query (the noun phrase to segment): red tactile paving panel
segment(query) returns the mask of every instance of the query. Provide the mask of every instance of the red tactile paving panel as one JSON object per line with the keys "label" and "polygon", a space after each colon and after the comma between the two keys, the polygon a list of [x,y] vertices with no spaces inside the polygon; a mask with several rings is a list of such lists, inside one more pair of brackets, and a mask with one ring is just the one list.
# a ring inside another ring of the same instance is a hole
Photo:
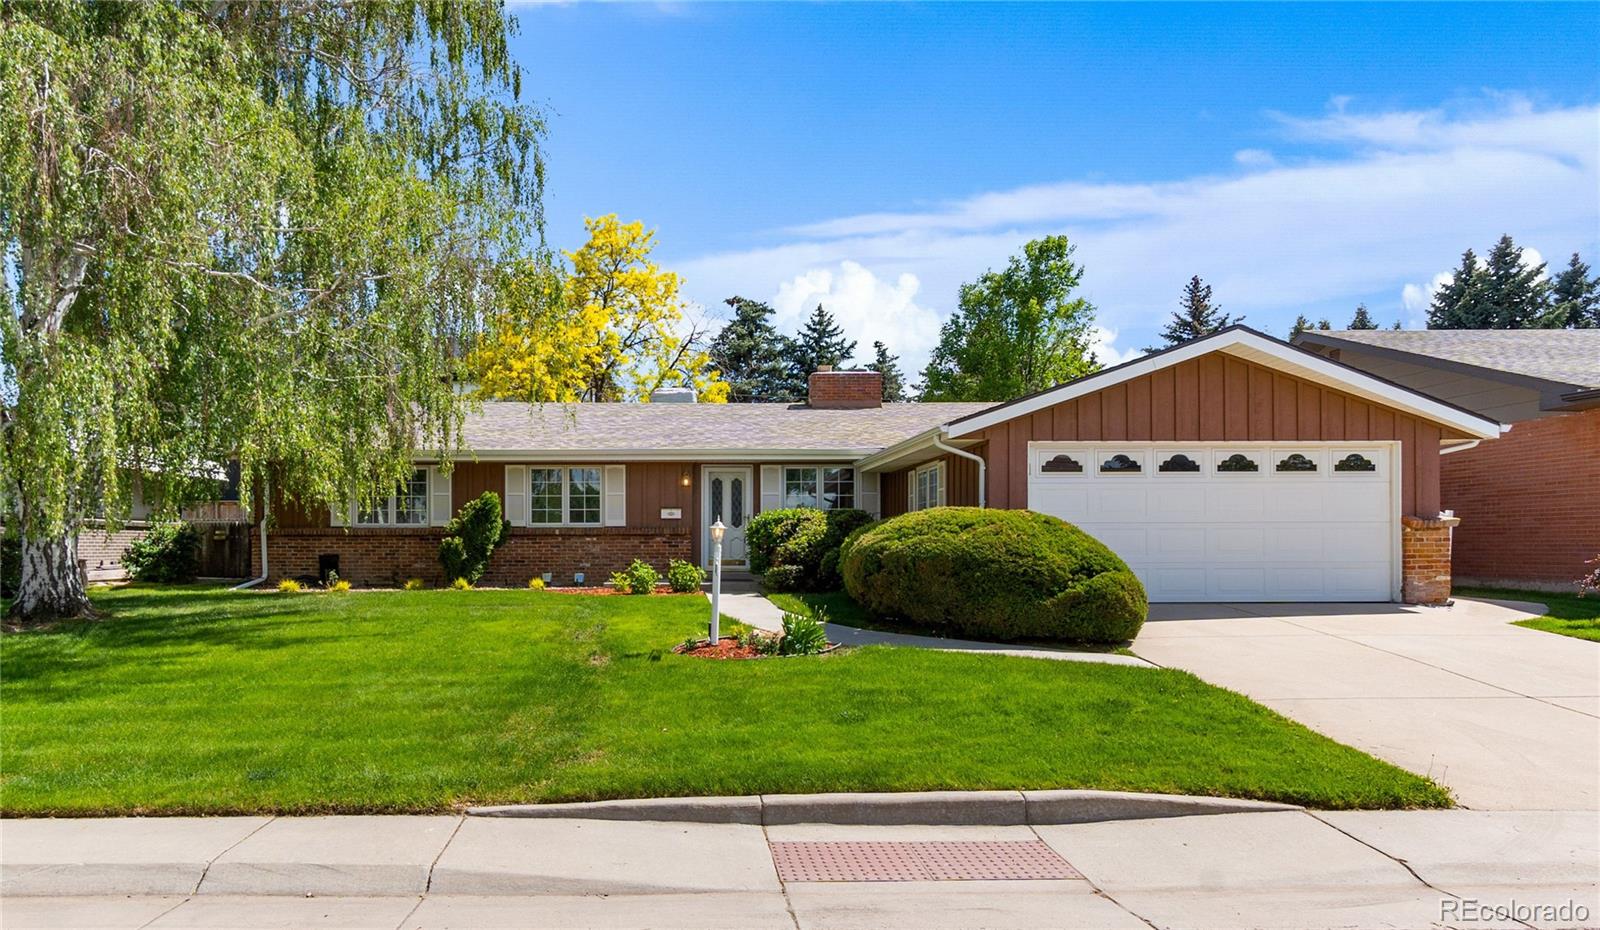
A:
{"label": "red tactile paving panel", "polygon": [[824,842],[773,842],[769,843],[781,881],[832,881],[837,882],[1078,879],[1083,877],[1042,841]]}

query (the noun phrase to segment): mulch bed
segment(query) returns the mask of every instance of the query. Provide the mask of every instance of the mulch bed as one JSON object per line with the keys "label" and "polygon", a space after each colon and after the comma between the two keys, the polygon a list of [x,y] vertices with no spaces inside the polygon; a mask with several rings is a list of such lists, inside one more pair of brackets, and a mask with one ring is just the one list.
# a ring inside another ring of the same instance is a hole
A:
{"label": "mulch bed", "polygon": [[706,641],[699,642],[691,649],[686,649],[681,645],[672,650],[677,654],[710,659],[755,659],[764,657],[753,646],[745,645],[741,646],[736,637],[723,637],[714,645]]}
{"label": "mulch bed", "polygon": [[[625,592],[620,592],[608,586],[578,587],[564,586],[560,587],[548,586],[541,590],[547,593],[566,594],[634,596]],[[700,596],[698,592],[674,592],[664,586],[646,595],[639,596],[678,595],[685,596]]]}

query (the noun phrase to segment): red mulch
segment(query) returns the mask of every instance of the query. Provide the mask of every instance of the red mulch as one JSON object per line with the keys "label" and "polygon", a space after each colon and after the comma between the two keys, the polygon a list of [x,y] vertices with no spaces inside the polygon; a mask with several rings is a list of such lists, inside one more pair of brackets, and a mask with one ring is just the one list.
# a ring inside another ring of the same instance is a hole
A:
{"label": "red mulch", "polygon": [[736,637],[724,637],[715,646],[707,642],[700,642],[693,649],[684,650],[682,646],[675,647],[674,652],[683,655],[713,659],[754,659],[763,657],[753,646],[740,646]]}
{"label": "red mulch", "polygon": [[[616,590],[610,587],[592,587],[548,586],[542,590],[548,593],[567,594],[600,595],[613,595],[634,596]],[[678,594],[663,586],[650,594],[640,596],[650,596],[671,595]],[[688,595],[699,596],[697,592],[689,592]]]}

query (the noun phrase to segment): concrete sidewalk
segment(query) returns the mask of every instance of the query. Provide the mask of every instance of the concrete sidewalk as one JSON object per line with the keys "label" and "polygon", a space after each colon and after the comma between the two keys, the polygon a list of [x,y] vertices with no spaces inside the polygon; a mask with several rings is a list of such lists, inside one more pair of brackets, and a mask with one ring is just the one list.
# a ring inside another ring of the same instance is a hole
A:
{"label": "concrete sidewalk", "polygon": [[[1600,922],[1600,815],[1594,813],[1437,811],[1332,813],[1276,812],[1046,826],[938,826],[758,825],[427,817],[212,818],[0,821],[0,922],[7,928],[325,927],[348,928],[525,927],[935,928],[948,927],[1286,927],[1583,926]],[[1038,881],[781,882],[768,842],[910,841],[1043,841],[1084,877]],[[1481,920],[1463,916],[1483,907],[1550,908],[1552,919]]]}

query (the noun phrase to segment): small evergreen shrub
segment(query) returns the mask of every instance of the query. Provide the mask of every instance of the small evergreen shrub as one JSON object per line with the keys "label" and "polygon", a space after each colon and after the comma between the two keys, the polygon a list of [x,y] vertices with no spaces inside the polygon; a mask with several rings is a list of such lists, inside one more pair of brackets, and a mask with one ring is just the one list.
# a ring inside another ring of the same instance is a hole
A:
{"label": "small evergreen shrub", "polygon": [[192,525],[179,523],[156,525],[131,544],[122,561],[133,580],[163,583],[179,583],[193,581],[199,568],[199,533]]}
{"label": "small evergreen shrub", "polygon": [[527,585],[528,589],[536,591],[541,591],[545,589],[546,585],[542,577],[538,576],[534,576],[528,581]]}
{"label": "small evergreen shrub", "polygon": [[845,539],[858,529],[873,522],[869,513],[854,509],[819,510],[811,508],[787,508],[766,511],[753,518],[748,525],[747,536],[752,570],[763,574],[764,582],[770,590],[785,591],[836,590],[841,582],[838,571],[839,557],[835,554]]}
{"label": "small evergreen shrub", "polygon": [[660,576],[654,567],[640,559],[635,559],[628,568],[611,576],[611,586],[620,593],[639,595],[649,594],[653,592]]}
{"label": "small evergreen shrub", "polygon": [[697,592],[705,579],[705,573],[703,569],[689,562],[673,558],[669,563],[666,579],[671,590],[678,593],[690,593]]}
{"label": "small evergreen shrub", "polygon": [[446,524],[439,548],[439,558],[447,578],[464,579],[470,584],[476,583],[482,576],[494,551],[509,535],[510,525],[503,519],[500,497],[492,491],[488,491],[463,506],[457,515]]}
{"label": "small evergreen shrub", "polygon": [[411,591],[422,590],[426,588],[425,582],[420,578],[410,578],[404,582],[403,588],[407,591]]}
{"label": "small evergreen shrub", "polygon": [[278,583],[277,590],[281,593],[297,593],[301,591],[302,587],[299,582],[291,578],[284,578]]}
{"label": "small evergreen shrub", "polygon": [[828,645],[823,622],[816,617],[786,612],[782,619],[782,633],[778,640],[778,654],[786,656],[815,655],[826,649]]}
{"label": "small evergreen shrub", "polygon": [[933,631],[980,639],[1117,643],[1135,638],[1147,615],[1145,589],[1122,560],[1098,540],[1059,519],[1031,512],[949,507],[910,513],[875,524],[844,546],[842,572],[847,592],[871,612],[924,626]]}

